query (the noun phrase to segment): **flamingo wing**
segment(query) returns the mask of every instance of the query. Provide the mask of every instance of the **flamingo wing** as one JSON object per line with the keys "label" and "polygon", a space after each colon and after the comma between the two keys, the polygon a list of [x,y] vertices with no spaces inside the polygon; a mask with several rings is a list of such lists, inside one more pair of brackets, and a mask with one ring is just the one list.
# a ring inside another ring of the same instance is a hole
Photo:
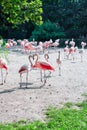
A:
{"label": "flamingo wing", "polygon": [[1,58],[0,61],[0,68],[3,68],[7,70],[8,68],[7,63],[5,59]]}
{"label": "flamingo wing", "polygon": [[22,73],[28,71],[28,66],[26,65],[22,65],[24,66],[21,66],[20,70],[19,68],[19,73]]}
{"label": "flamingo wing", "polygon": [[46,70],[55,70],[53,66],[49,63],[47,62],[42,61],[38,63],[40,64],[39,65],[41,69]]}

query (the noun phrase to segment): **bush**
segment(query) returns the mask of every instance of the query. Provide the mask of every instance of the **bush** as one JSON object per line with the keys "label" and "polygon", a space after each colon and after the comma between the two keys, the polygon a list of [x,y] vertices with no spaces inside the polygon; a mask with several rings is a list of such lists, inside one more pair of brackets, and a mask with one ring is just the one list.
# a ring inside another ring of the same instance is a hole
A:
{"label": "bush", "polygon": [[38,26],[37,25],[34,31],[33,31],[31,36],[29,40],[33,40],[33,38],[37,41],[45,41],[50,39],[55,40],[60,38],[64,38],[65,37],[65,33],[62,27],[59,26],[59,24],[57,25],[54,23],[52,23],[48,21],[46,22],[42,25]]}

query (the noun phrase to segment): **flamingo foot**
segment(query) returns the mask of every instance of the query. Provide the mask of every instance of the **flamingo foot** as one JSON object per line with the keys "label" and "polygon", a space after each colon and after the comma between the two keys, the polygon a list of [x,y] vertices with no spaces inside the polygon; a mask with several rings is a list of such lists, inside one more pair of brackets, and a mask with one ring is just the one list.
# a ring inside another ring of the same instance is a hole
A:
{"label": "flamingo foot", "polygon": [[20,88],[22,88],[22,84],[20,82]]}
{"label": "flamingo foot", "polygon": [[26,89],[27,87],[27,82],[26,84]]}

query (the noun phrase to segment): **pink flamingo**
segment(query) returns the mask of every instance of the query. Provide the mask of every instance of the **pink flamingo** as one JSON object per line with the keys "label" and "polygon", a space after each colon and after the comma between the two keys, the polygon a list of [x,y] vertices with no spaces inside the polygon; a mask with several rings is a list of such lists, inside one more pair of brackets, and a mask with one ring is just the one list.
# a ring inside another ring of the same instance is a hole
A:
{"label": "pink flamingo", "polygon": [[6,45],[6,48],[11,48],[11,45],[8,43],[6,43],[5,47]]}
{"label": "pink flamingo", "polygon": [[73,62],[74,60],[74,56],[75,50],[74,46],[73,46],[69,48],[68,59],[70,55],[73,57]]}
{"label": "pink flamingo", "polygon": [[60,43],[59,44],[60,39],[56,39],[58,40],[54,40],[56,41],[50,45],[53,46],[56,50],[56,47],[58,47]]}
{"label": "pink flamingo", "polygon": [[[34,55],[29,55],[28,59],[29,57],[29,61],[31,65],[31,69],[39,68],[31,62],[35,61],[33,60],[37,60],[37,54],[36,56]],[[40,69],[41,81],[42,83],[42,70]]]}
{"label": "pink flamingo", "polygon": [[45,76],[46,78],[45,73],[46,70],[54,71],[55,70],[53,66],[49,63],[45,61],[38,61],[38,54],[34,54],[33,57],[33,58],[37,57],[36,58],[34,65],[31,63],[33,68],[39,68],[41,71],[41,82],[42,80],[42,69],[44,72],[44,86],[46,82]]}
{"label": "pink flamingo", "polygon": [[25,64],[21,66],[18,72],[19,72],[20,76],[20,89],[22,85],[22,74],[25,73],[26,73],[26,87],[27,89],[28,78],[29,66]]}
{"label": "pink flamingo", "polygon": [[[0,67],[1,71],[2,83],[1,84],[2,86],[4,81],[5,84],[7,76],[8,72],[7,73],[8,67],[6,60],[4,58],[0,58]],[[6,71],[6,74],[4,80],[3,82],[3,74],[2,68],[3,69],[7,70]]]}
{"label": "pink flamingo", "polygon": [[62,62],[60,58],[60,51],[58,51],[58,59],[57,57],[56,61],[59,67],[59,77],[61,74],[61,64]]}
{"label": "pink flamingo", "polygon": [[7,43],[6,44],[6,48],[11,48],[13,46],[17,46],[17,42],[11,39],[8,39]]}
{"label": "pink flamingo", "polygon": [[35,50],[35,47],[29,42],[25,44],[24,47],[25,52],[29,51],[32,52],[30,51]]}
{"label": "pink flamingo", "polygon": [[43,44],[43,54],[45,50],[51,46],[51,42],[52,42],[50,39],[49,41],[45,41]]}
{"label": "pink flamingo", "polygon": [[[34,69],[38,69],[38,67],[34,65],[37,58],[37,56],[33,55],[29,55],[29,57],[28,58],[31,66],[31,70]],[[40,70],[41,80],[42,83],[42,70]],[[33,62],[34,62],[34,63],[33,64]]]}

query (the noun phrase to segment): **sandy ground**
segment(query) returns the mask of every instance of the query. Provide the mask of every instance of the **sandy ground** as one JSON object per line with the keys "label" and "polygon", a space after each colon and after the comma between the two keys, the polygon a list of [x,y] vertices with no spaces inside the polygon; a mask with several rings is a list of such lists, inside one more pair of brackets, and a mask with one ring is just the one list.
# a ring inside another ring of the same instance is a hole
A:
{"label": "sandy ground", "polygon": [[[9,71],[7,79],[7,81],[4,85],[0,85],[0,122],[10,122],[17,121],[23,119],[34,120],[38,120],[38,119],[43,121],[45,118],[45,113],[46,109],[50,106],[57,106],[59,109],[64,103],[69,102],[79,102],[83,100],[85,96],[82,96],[82,94],[87,93],[87,50],[84,51],[83,60],[83,62],[81,62],[81,58],[79,53],[77,52],[75,56],[75,61],[69,60],[64,59],[64,54],[63,49],[59,49],[61,52],[62,65],[61,68],[61,76],[59,76],[59,72],[57,62],[56,64],[56,59],[58,55],[58,50],[49,50],[49,62],[55,67],[55,71],[53,72],[52,73],[50,77],[48,77],[47,82],[45,86],[41,87],[43,83],[40,82],[40,71],[38,70],[33,70],[29,72],[28,86],[27,90],[24,83],[21,89],[20,88],[20,77],[18,71],[21,65],[26,64],[30,64],[28,60],[28,54],[23,53],[23,52],[20,48],[12,49],[10,50],[8,55],[9,63]],[[40,59],[43,59],[43,54],[40,54]],[[25,76],[24,74],[23,82],[25,82]],[[0,80],[1,82],[1,78],[0,76]]]}

